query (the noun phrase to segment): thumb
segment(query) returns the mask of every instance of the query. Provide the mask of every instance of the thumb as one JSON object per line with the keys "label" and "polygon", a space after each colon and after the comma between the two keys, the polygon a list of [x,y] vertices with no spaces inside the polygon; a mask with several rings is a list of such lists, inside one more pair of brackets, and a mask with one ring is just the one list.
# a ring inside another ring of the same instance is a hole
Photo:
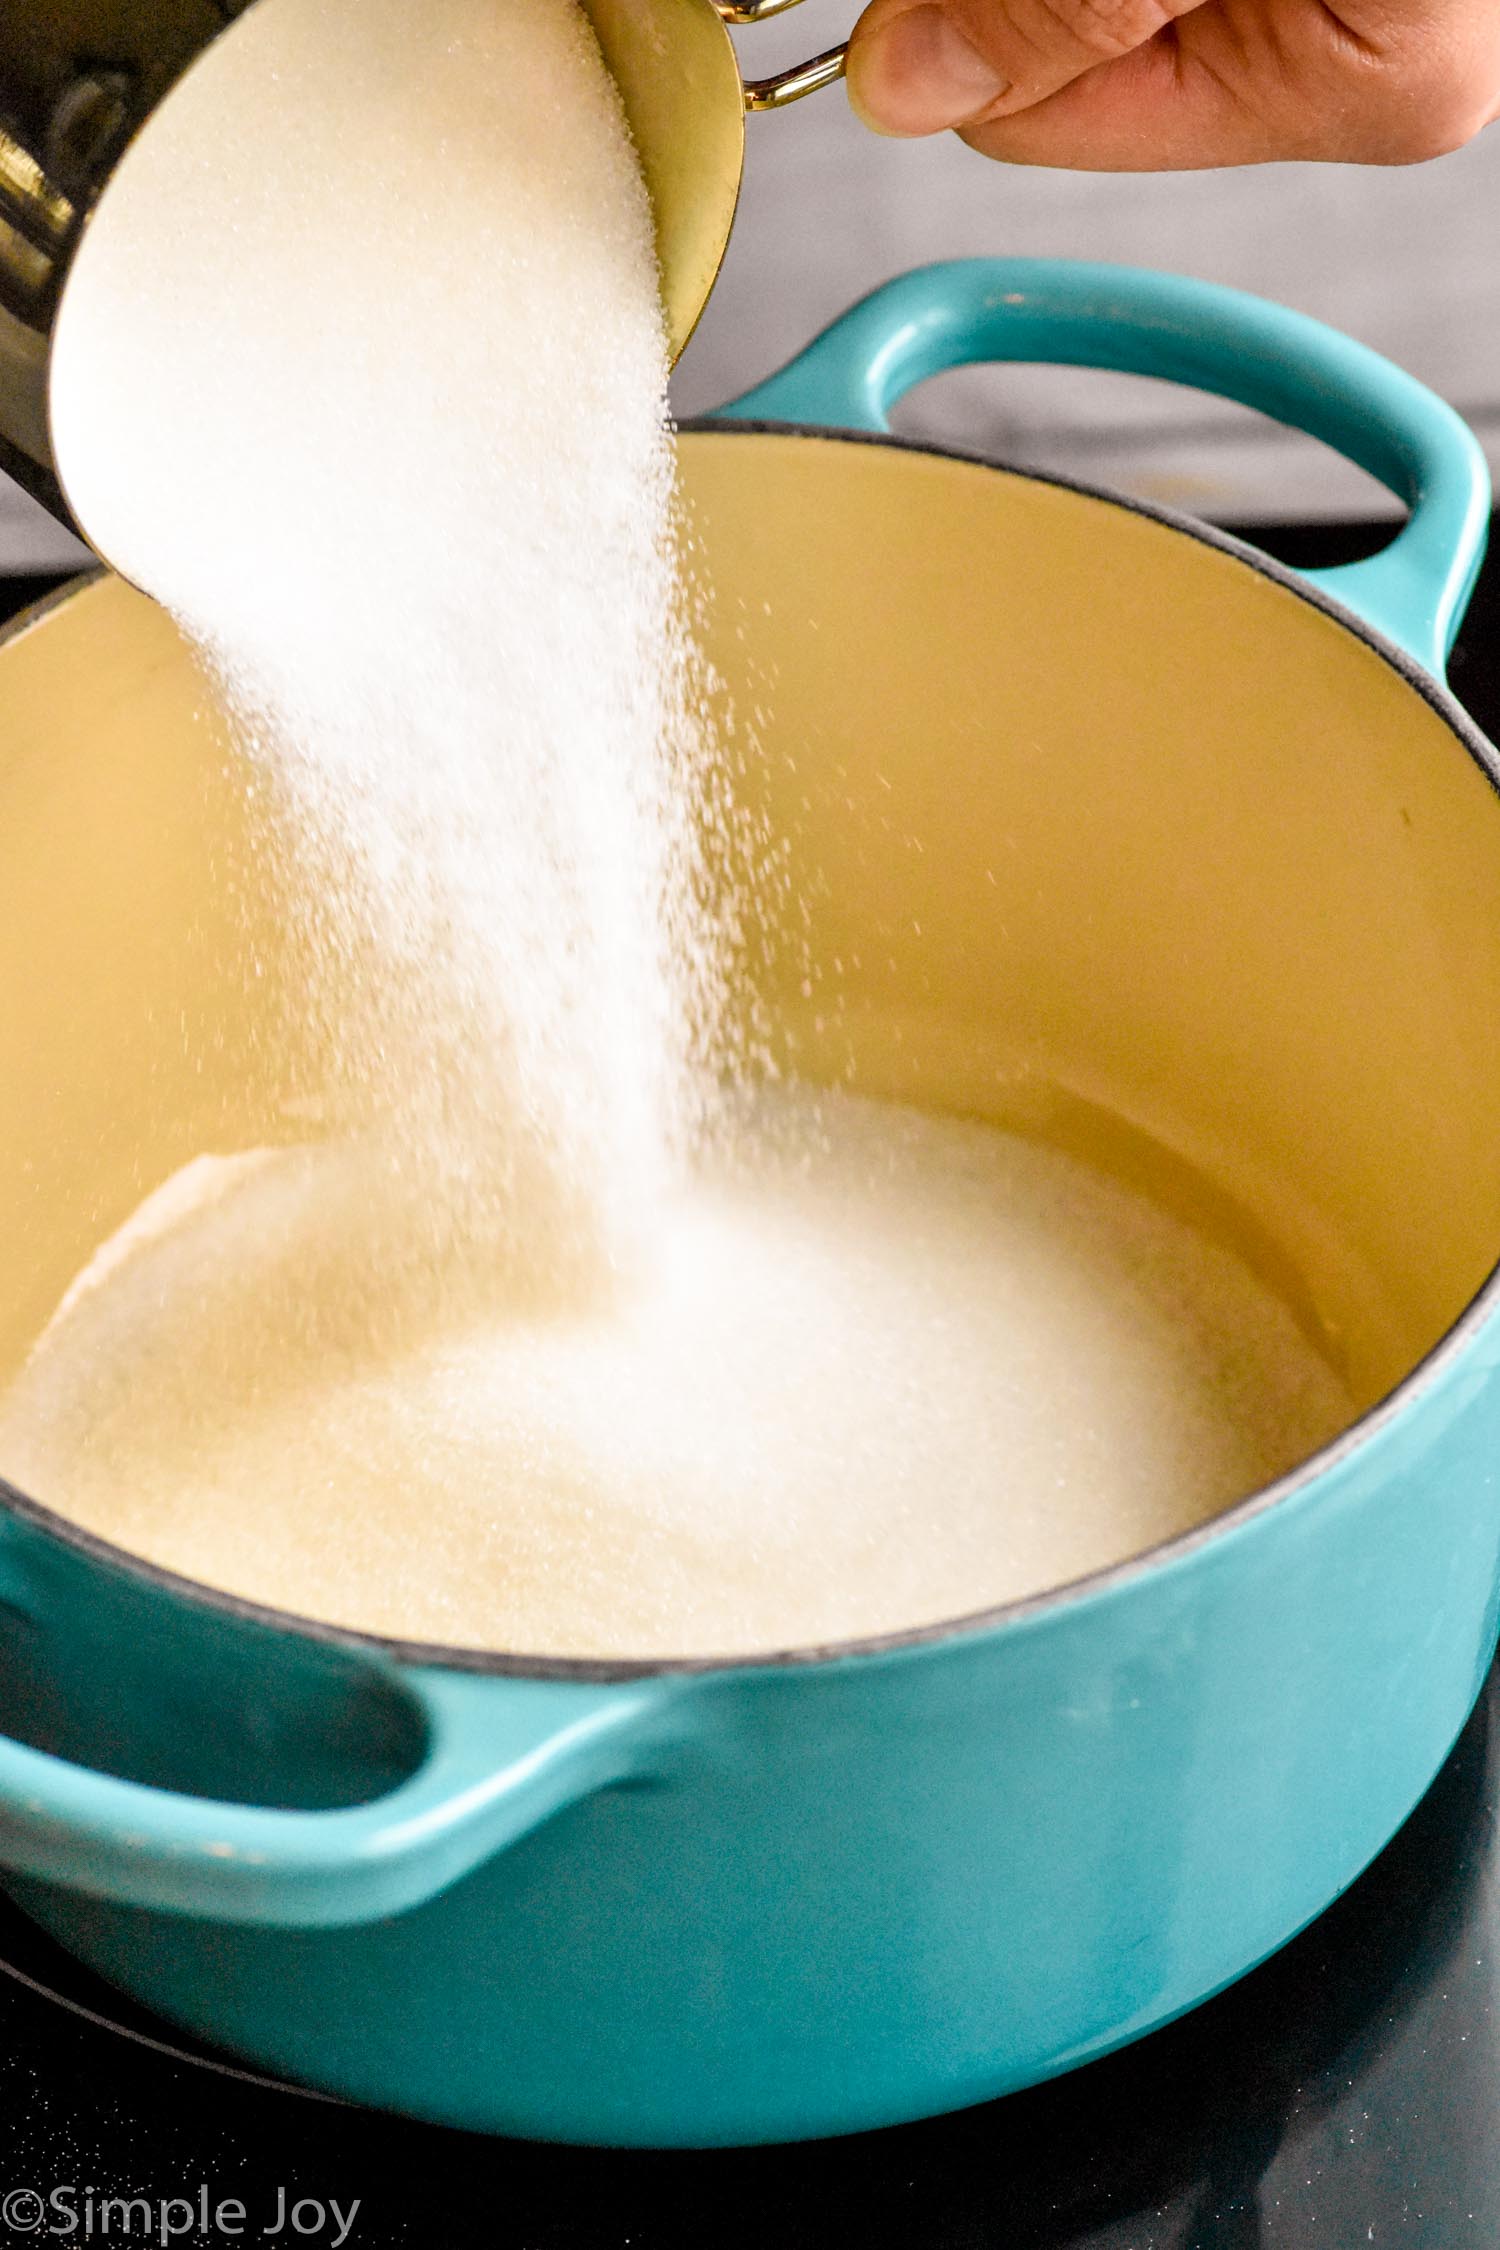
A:
{"label": "thumb", "polygon": [[1196,7],[1200,0],[873,0],[855,29],[848,60],[849,97],[858,115],[874,130],[890,135],[919,136],[1017,114],[1054,94],[1096,66],[1121,59],[1154,38],[1168,24]]}

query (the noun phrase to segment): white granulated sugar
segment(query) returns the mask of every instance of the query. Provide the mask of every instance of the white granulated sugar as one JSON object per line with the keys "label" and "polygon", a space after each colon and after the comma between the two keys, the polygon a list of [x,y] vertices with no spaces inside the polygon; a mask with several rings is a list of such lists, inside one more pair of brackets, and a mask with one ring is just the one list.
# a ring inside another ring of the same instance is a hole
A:
{"label": "white granulated sugar", "polygon": [[[199,1165],[164,1188],[71,1296],[0,1413],[0,1457],[30,1490],[64,1492],[78,1520],[142,1553],[249,1597],[398,1636],[582,1656],[737,1652],[898,1629],[1042,1590],[1165,1539],[1292,1464],[1348,1420],[1348,1397],[1283,1305],[1230,1252],[1075,1158],[996,1130],[837,1097],[809,1107],[786,1092],[760,1097],[782,1113],[752,1144],[803,1154],[709,1167],[664,1213],[649,1270],[622,1300],[519,1321],[509,1296],[370,1355],[347,1323],[349,1219],[379,1188],[348,1149],[263,1152]],[[306,1347],[327,1379],[298,1385]]]}
{"label": "white granulated sugar", "polygon": [[668,366],[649,208],[615,93],[585,19],[568,0],[262,0],[193,71],[127,158],[87,238],[60,317],[52,403],[57,455],[80,517],[102,552],[173,611],[205,654],[244,724],[300,862],[294,880],[311,916],[310,974],[330,1009],[332,1062],[372,1112],[399,1100],[405,1137],[474,1204],[489,1189],[510,1214],[524,1205],[536,1254],[547,1207],[571,1254],[616,1256],[650,1209],[694,1119],[690,1045],[712,968],[686,903],[697,750],[675,576],[672,454],[663,411]]}
{"label": "white granulated sugar", "polygon": [[1098,1171],[1003,1131],[793,1089],[722,1099],[714,1023],[729,941],[705,916],[691,838],[718,790],[677,578],[664,340],[646,199],[610,82],[573,0],[261,0],[201,61],[127,158],[86,240],[60,316],[54,397],[56,447],[75,506],[102,550],[182,621],[236,712],[299,947],[332,1120],[321,1146],[208,1152],[158,1187],[71,1287],[0,1406],[0,1470],[117,1544],[262,1602],[404,1637],[575,1655],[727,1653],[898,1629],[1062,1583],[1191,1525],[1334,1434],[1350,1401],[1283,1305],[1233,1255]]}

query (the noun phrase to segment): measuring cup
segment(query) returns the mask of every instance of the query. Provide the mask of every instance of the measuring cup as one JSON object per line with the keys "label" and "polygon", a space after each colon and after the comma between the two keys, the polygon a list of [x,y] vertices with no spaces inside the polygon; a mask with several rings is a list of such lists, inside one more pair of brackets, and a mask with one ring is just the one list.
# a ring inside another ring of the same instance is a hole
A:
{"label": "measuring cup", "polygon": [[665,307],[674,360],[691,336],[718,276],[732,228],[744,165],[746,112],[779,109],[836,80],[844,71],[847,48],[840,46],[772,76],[745,81],[727,27],[761,23],[800,3],[795,0],[582,0],[624,103],[655,213]]}
{"label": "measuring cup", "polygon": [[[64,289],[82,237],[126,150],[192,64],[253,5],[253,0],[152,0],[150,7],[122,7],[119,0],[28,0],[24,8],[0,8],[0,464],[63,522],[78,528],[59,481],[48,415],[52,346]],[[842,48],[764,80],[744,81],[727,26],[759,22],[797,3],[787,0],[582,0],[620,90],[656,214],[664,299],[674,360],[691,334],[718,274],[733,222],[743,165],[745,112],[781,107],[842,74]]]}

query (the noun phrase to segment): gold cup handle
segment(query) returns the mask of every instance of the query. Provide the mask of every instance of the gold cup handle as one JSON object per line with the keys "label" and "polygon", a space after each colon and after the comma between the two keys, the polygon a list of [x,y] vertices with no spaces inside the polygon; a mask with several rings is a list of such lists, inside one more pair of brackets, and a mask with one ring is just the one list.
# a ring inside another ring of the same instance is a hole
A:
{"label": "gold cup handle", "polygon": [[[765,78],[744,83],[745,108],[753,113],[784,108],[844,76],[848,45],[840,45],[804,63]],[[718,13],[726,24],[743,26],[762,23],[796,5],[801,0],[713,0]]]}

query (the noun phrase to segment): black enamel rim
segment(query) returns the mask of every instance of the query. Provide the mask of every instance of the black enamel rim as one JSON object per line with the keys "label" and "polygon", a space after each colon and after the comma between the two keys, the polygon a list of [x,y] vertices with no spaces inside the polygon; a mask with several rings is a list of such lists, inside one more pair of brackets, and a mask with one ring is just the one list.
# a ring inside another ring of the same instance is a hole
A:
{"label": "black enamel rim", "polygon": [[[1466,1309],[1396,1387],[1327,1445],[1287,1472],[1192,1529],[1104,1568],[1040,1593],[953,1618],[877,1636],[743,1655],[606,1660],[545,1657],[431,1644],[368,1633],[270,1607],[202,1584],[115,1546],[28,1497],[0,1478],[0,1507],[108,1569],[252,1627],[301,1636],[382,1658],[391,1664],[563,1682],[610,1684],[660,1677],[777,1670],[880,1657],[988,1633],[1125,1588],[1133,1581],[1185,1560],[1297,1496],[1371,1443],[1442,1376],[1500,1305],[1499,1261]],[[729,442],[771,435],[813,443],[865,446],[947,460],[1074,493],[1150,521],[1226,555],[1320,612],[1370,649],[1440,717],[1499,797],[1500,756],[1449,691],[1368,623],[1244,540],[1185,515],[1077,479],[1016,468],[974,451],[884,434],[826,430],[770,421],[717,421],[683,423],[683,431]],[[72,581],[17,618],[0,637],[1,649],[105,574],[99,571]]]}

